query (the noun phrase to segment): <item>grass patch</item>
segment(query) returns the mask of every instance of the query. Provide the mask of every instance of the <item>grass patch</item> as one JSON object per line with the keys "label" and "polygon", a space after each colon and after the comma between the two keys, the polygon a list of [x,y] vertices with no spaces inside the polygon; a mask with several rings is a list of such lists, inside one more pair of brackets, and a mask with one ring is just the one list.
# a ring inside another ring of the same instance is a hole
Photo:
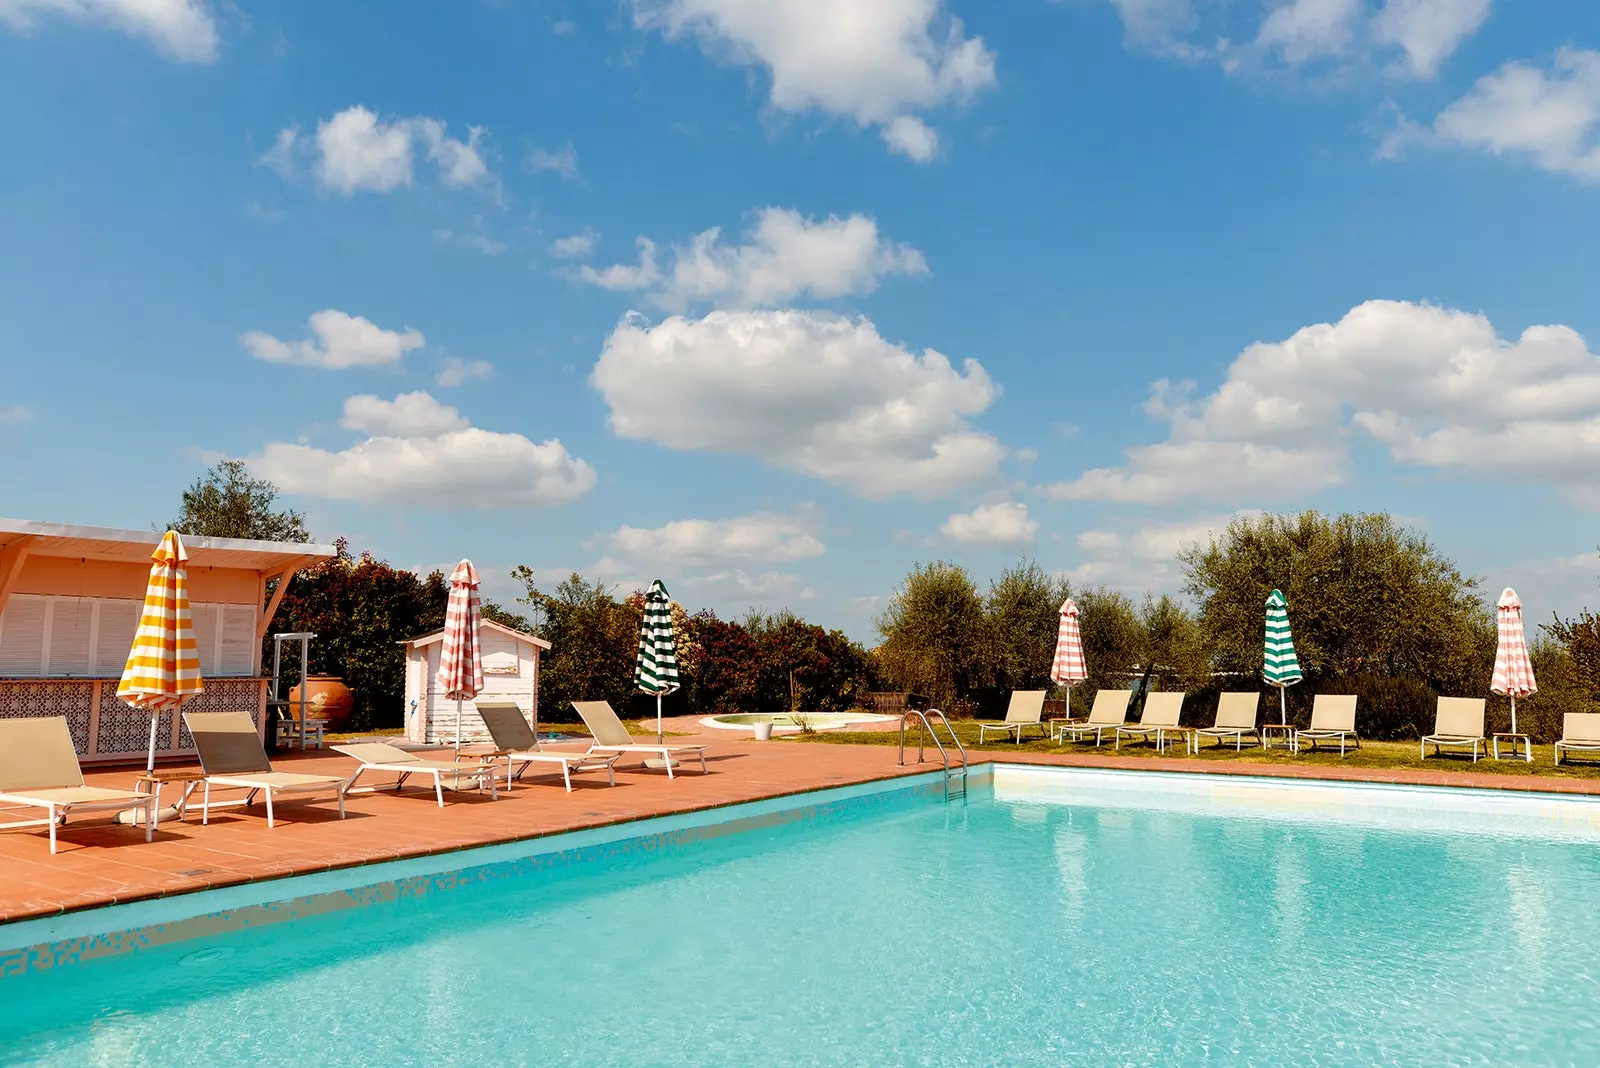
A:
{"label": "grass patch", "polygon": [[[1428,759],[1419,759],[1417,742],[1363,741],[1360,749],[1352,749],[1341,759],[1336,746],[1330,751],[1325,748],[1297,755],[1278,747],[1268,750],[1248,744],[1237,754],[1231,744],[1219,750],[1210,739],[1203,739],[1199,755],[1185,754],[1180,744],[1159,755],[1153,744],[1125,739],[1120,750],[1115,750],[1109,738],[1098,749],[1091,743],[1069,743],[1058,745],[1028,733],[1022,745],[994,739],[978,745],[979,723],[974,720],[958,720],[951,725],[968,751],[1114,755],[1137,758],[1167,756],[1201,762],[1231,761],[1265,765],[1316,765],[1457,772],[1467,775],[1487,773],[1583,779],[1600,779],[1600,761],[1579,765],[1554,766],[1551,745],[1534,745],[1534,761],[1480,759],[1475,765],[1466,750],[1446,750],[1446,756],[1434,758],[1430,745]],[[892,731],[839,731],[786,736],[781,740],[814,744],[898,746],[898,728]],[[908,746],[915,743],[916,731],[907,731]]]}

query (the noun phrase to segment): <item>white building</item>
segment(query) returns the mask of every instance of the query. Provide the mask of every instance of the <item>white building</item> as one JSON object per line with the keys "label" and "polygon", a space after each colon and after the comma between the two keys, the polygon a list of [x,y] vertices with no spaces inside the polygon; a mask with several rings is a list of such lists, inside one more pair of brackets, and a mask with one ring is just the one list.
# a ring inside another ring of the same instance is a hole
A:
{"label": "white building", "polygon": [[[531,722],[537,723],[540,654],[552,647],[547,641],[483,619],[480,624],[484,686],[481,697],[499,700],[514,700]],[[406,682],[405,691],[406,737],[411,742],[445,745],[454,743],[456,736],[456,701],[445,697],[437,682],[444,633],[443,629],[406,643]],[[488,735],[472,701],[464,701],[461,710],[461,737],[464,742],[488,741]]]}

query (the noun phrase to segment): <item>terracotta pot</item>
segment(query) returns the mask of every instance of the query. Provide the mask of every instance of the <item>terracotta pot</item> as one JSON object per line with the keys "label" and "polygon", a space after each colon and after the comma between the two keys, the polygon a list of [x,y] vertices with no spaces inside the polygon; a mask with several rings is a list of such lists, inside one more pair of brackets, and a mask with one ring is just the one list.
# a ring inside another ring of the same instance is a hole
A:
{"label": "terracotta pot", "polygon": [[[353,693],[340,678],[329,676],[310,676],[306,681],[306,712],[308,718],[326,720],[329,732],[337,732],[350,716],[353,702]],[[290,690],[288,712],[292,718],[299,719],[301,687],[297,685]]]}

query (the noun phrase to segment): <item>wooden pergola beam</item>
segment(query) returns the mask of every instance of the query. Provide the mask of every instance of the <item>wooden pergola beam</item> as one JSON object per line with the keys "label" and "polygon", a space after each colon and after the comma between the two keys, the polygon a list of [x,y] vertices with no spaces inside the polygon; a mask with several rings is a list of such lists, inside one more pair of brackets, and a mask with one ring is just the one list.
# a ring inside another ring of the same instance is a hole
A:
{"label": "wooden pergola beam", "polygon": [[15,540],[0,551],[0,614],[4,611],[6,604],[20,577],[23,566],[37,537],[33,535],[26,535]]}
{"label": "wooden pergola beam", "polygon": [[273,572],[263,574],[261,579],[263,586],[274,578],[278,578],[279,582],[270,600],[263,610],[256,629],[257,642],[263,640],[295,574],[304,567],[321,558],[310,556],[302,556]]}

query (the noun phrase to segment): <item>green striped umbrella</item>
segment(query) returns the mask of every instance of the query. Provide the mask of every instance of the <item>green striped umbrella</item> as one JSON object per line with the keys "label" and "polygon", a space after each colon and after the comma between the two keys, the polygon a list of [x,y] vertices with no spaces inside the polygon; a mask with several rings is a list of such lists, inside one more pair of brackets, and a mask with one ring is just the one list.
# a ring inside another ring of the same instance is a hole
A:
{"label": "green striped umbrella", "polygon": [[656,579],[645,597],[636,665],[635,683],[639,690],[657,696],[658,744],[662,744],[661,700],[663,696],[680,688],[670,598],[662,580]]}
{"label": "green striped umbrella", "polygon": [[1280,721],[1286,724],[1286,687],[1302,681],[1303,677],[1293,645],[1285,597],[1280,590],[1274,589],[1266,600],[1265,643],[1263,674],[1266,683],[1280,688]]}

